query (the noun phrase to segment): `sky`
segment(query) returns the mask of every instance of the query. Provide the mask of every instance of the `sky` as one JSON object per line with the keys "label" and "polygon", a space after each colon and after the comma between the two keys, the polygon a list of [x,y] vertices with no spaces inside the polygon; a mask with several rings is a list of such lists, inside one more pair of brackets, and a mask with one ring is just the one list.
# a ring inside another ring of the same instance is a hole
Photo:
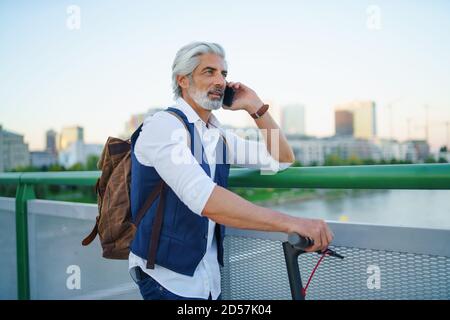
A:
{"label": "sky", "polygon": [[[132,114],[145,112],[152,107],[166,107],[173,104],[171,86],[171,66],[177,50],[191,41],[215,41],[225,48],[229,71],[228,80],[241,82],[253,88],[263,101],[270,101],[273,105],[304,104],[306,111],[306,134],[325,137],[334,134],[334,106],[354,100],[374,100],[377,106],[377,129],[380,137],[391,137],[391,116],[393,137],[402,141],[408,137],[406,122],[410,121],[410,138],[423,139],[425,135],[425,104],[428,108],[430,142],[434,149],[447,143],[445,122],[450,122],[450,1],[355,0],[329,1],[232,1],[222,2],[200,1],[128,1],[122,0],[76,1],[48,1],[0,0],[0,123],[4,129],[22,134],[32,151],[45,147],[45,131],[49,129],[60,131],[63,127],[77,125],[84,127],[85,141],[89,143],[104,143],[108,136],[116,136],[123,132],[125,123]],[[224,124],[242,126],[252,122],[245,112],[220,110],[215,113]],[[71,4],[80,9],[79,28],[73,28],[74,11],[70,11]]]}

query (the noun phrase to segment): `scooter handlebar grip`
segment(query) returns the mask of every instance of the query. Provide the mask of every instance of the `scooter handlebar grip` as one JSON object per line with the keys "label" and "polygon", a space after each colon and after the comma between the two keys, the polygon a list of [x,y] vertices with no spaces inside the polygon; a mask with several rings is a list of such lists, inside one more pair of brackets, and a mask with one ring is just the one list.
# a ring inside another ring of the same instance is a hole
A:
{"label": "scooter handlebar grip", "polygon": [[314,241],[312,239],[305,237],[302,236],[297,233],[291,233],[289,234],[288,235],[288,241],[290,244],[296,248],[303,250],[313,245],[314,243]]}

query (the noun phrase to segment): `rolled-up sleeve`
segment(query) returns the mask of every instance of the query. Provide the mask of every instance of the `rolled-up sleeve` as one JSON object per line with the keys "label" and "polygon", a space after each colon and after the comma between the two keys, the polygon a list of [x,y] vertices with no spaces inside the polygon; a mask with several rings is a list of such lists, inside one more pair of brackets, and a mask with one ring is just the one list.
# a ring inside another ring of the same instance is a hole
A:
{"label": "rolled-up sleeve", "polygon": [[230,163],[240,167],[255,169],[260,169],[266,172],[270,172],[275,173],[286,169],[294,163],[283,162],[279,162],[272,157],[268,151],[265,143],[255,140],[250,140],[242,138],[230,130],[226,130],[226,137],[229,147]]}
{"label": "rolled-up sleeve", "polygon": [[142,165],[154,167],[160,176],[175,193],[182,202],[193,212],[200,215],[204,208],[216,184],[206,173],[192,154],[187,144],[188,138],[188,133],[182,122],[174,116],[166,112],[159,112],[150,117],[147,117],[135,145],[135,155],[137,159]]}

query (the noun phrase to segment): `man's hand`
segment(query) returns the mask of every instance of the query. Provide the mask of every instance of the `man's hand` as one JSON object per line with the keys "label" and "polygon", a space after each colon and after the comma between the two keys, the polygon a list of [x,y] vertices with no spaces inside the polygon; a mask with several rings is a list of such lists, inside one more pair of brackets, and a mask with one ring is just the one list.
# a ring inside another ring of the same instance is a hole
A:
{"label": "man's hand", "polygon": [[291,227],[290,233],[295,232],[303,236],[314,240],[314,244],[305,250],[306,252],[324,251],[329,245],[333,239],[334,236],[332,232],[329,228],[325,221],[317,219],[295,218]]}
{"label": "man's hand", "polygon": [[235,91],[234,99],[232,104],[230,108],[225,108],[228,110],[241,110],[241,109],[245,110],[250,114],[256,112],[263,104],[262,100],[258,96],[255,91],[250,88],[239,82],[228,82],[226,86],[232,87]]}
{"label": "man's hand", "polygon": [[[278,125],[271,116],[269,112],[267,112],[261,117],[255,119],[256,124],[261,131],[263,137],[266,143],[267,150],[274,159],[279,162],[292,163],[296,160],[292,149],[283,133],[280,129]],[[250,115],[258,111],[263,105],[262,101],[252,89],[238,82],[229,82],[227,85],[231,87],[235,90],[235,94],[233,102],[231,106],[223,109],[239,110],[244,108]]]}

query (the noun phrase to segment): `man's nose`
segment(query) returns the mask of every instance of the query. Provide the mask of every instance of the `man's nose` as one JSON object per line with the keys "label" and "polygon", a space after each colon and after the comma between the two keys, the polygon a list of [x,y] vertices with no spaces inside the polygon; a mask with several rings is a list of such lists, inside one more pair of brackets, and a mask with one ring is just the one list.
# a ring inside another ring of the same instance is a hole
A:
{"label": "man's nose", "polygon": [[224,89],[226,85],[226,81],[224,76],[220,74],[221,75],[216,75],[216,77],[214,79],[214,85],[215,87],[219,87],[223,89]]}

